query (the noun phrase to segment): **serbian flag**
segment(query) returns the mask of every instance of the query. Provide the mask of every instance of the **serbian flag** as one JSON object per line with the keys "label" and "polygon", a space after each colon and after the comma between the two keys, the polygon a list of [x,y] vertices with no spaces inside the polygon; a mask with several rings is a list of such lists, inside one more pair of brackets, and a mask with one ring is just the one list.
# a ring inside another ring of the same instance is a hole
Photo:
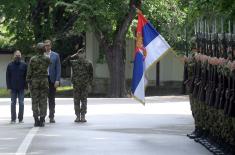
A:
{"label": "serbian flag", "polygon": [[136,44],[134,60],[133,76],[132,81],[132,89],[131,87],[132,95],[133,97],[142,103],[145,104],[145,88],[147,84],[147,81],[145,77],[145,74],[149,67],[157,62],[170,48],[169,44],[166,42],[164,38],[163,38],[143,15],[139,10],[138,13],[138,21],[136,37]]}

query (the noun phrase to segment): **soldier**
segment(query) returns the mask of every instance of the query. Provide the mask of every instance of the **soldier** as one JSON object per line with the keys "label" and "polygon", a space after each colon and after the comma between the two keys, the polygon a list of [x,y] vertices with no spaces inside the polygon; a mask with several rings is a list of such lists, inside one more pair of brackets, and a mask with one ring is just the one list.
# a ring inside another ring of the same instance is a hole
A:
{"label": "soldier", "polygon": [[37,55],[33,56],[30,60],[28,67],[27,78],[26,77],[28,84],[29,82],[30,93],[31,91],[32,105],[33,115],[35,122],[34,126],[41,126],[41,127],[45,126],[45,118],[47,111],[47,105],[48,81],[47,70],[50,63],[50,59],[48,57],[44,56],[45,48],[43,43],[38,43],[36,47]]}
{"label": "soldier", "polygon": [[75,115],[77,116],[75,120],[75,122],[86,122],[85,115],[87,112],[87,103],[88,91],[89,85],[93,84],[92,83],[93,77],[93,68],[91,62],[85,59],[85,54],[84,49],[80,49],[77,53],[71,56],[70,56],[64,60],[63,64],[69,64],[72,68],[73,73],[72,76],[72,80],[74,91],[73,95],[74,99],[74,103]]}

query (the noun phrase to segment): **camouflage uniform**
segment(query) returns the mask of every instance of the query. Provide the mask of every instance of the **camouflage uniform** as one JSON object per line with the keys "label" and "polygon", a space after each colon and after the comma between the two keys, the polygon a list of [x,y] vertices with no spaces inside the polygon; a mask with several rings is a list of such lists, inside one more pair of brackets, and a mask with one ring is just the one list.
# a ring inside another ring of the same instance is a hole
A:
{"label": "camouflage uniform", "polygon": [[72,76],[73,89],[74,104],[75,114],[77,117],[78,118],[74,121],[76,122],[80,121],[85,122],[85,115],[87,112],[87,103],[88,91],[89,85],[93,84],[92,83],[93,77],[93,68],[91,62],[81,57],[77,57],[77,59],[73,60],[69,60],[69,64],[72,68],[73,73]]}
{"label": "camouflage uniform", "polygon": [[38,117],[43,118],[45,122],[45,117],[47,113],[47,104],[48,86],[48,82],[47,69],[50,63],[50,59],[47,57],[41,54],[37,54],[39,55],[34,56],[31,58],[29,63],[27,75],[26,79],[30,86],[30,89],[32,101],[32,105],[33,115],[35,119],[35,124],[38,118]]}

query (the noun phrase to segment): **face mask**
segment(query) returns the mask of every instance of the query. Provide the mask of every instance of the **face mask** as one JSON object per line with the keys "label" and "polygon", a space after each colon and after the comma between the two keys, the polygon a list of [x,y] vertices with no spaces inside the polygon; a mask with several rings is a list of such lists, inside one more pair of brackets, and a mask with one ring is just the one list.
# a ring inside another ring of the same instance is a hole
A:
{"label": "face mask", "polygon": [[20,63],[21,58],[19,57],[15,57],[15,63],[18,64]]}

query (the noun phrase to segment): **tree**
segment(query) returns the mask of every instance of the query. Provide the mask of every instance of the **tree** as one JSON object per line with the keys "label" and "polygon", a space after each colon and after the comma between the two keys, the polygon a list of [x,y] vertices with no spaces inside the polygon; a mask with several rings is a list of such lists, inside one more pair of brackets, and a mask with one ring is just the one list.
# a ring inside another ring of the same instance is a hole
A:
{"label": "tree", "polygon": [[[68,29],[72,26],[72,18],[74,21],[74,16],[65,12],[65,7],[61,6],[57,6],[56,4],[59,0],[32,0],[28,1],[22,0],[1,0],[0,5],[0,14],[2,18],[0,25],[0,29],[4,29],[5,30],[3,34],[0,34],[0,36],[8,36],[9,43],[15,48],[21,49],[24,53],[28,53],[32,52],[32,45],[45,39],[52,39],[53,41],[70,39],[78,39],[80,34],[73,35],[69,33]],[[66,51],[71,51],[73,45],[70,45],[68,40],[67,46],[71,48]],[[68,2],[73,0],[64,0]],[[60,50],[65,52],[66,50]]]}

